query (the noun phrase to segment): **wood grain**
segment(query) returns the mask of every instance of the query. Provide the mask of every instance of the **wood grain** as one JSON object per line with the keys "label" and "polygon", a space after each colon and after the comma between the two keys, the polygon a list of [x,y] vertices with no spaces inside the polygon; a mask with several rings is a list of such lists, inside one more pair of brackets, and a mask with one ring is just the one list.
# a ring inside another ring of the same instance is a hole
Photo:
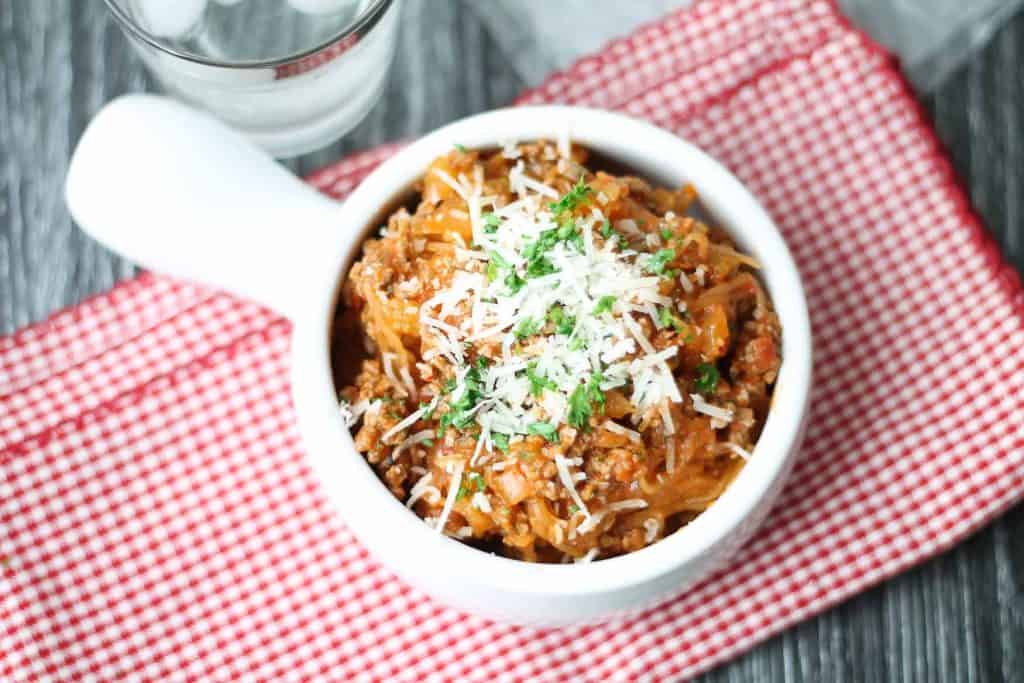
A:
{"label": "wood grain", "polygon": [[[150,89],[151,82],[99,2],[71,0],[6,1],[0,9],[0,333],[9,332],[109,286],[133,272],[131,266],[101,248],[74,228],[63,206],[61,188],[69,154],[89,117],[107,100],[120,93]],[[705,675],[707,681],[870,681],[931,682],[1024,680],[1024,508],[1019,507],[954,550],[865,593],[766,642],[747,655]],[[506,104],[524,85],[508,66],[497,43],[464,3],[406,0],[398,52],[385,96],[358,129],[329,149],[289,162],[295,171],[305,173],[351,151],[393,139],[412,136],[469,113]],[[1024,143],[1020,140],[1024,78],[1018,62],[1024,55],[1024,17],[1018,17],[1001,30],[984,50],[925,101],[978,210],[1009,260],[1024,270]]]}

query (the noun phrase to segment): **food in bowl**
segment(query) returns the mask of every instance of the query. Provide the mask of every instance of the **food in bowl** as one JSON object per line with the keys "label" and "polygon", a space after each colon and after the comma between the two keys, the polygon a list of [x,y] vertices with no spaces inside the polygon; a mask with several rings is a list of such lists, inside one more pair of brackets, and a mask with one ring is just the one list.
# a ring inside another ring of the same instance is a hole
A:
{"label": "food in bowl", "polygon": [[[544,140],[489,150],[454,149],[430,164],[417,187],[418,202],[394,212],[376,237],[366,241],[343,286],[332,350],[342,412],[354,435],[354,444],[393,494],[435,530],[491,552],[533,562],[585,562],[640,550],[687,524],[719,497],[751,455],[767,415],[780,362],[781,325],[755,273],[758,263],[737,249],[726,233],[692,215],[698,197],[690,185],[678,190],[657,188],[642,179],[588,168],[589,154],[583,147]],[[354,351],[362,342],[367,353],[359,360]]]}

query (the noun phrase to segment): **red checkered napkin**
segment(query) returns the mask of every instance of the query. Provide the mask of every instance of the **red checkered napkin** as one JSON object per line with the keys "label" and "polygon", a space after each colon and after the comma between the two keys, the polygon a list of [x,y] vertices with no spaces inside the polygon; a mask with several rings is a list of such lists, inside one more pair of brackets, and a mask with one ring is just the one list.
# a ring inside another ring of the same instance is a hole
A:
{"label": "red checkered napkin", "polygon": [[[707,669],[786,627],[953,545],[1020,498],[1024,487],[1024,293],[971,212],[917,107],[888,58],[838,17],[828,2],[729,0],[699,4],[612,45],[524,96],[522,102],[572,102],[625,110],[680,133],[728,164],[764,203],[783,231],[806,282],[816,342],[816,385],[805,451],[773,515],[731,566],[685,596],[636,618],[597,627],[539,631],[490,623],[443,607],[401,583],[370,558],[328,506],[301,454],[287,390],[289,325],[261,308],[190,285],[147,274],[0,342],[0,534],[0,680],[18,680],[528,680],[679,679]],[[343,197],[391,148],[347,159],[311,179],[322,190]]]}

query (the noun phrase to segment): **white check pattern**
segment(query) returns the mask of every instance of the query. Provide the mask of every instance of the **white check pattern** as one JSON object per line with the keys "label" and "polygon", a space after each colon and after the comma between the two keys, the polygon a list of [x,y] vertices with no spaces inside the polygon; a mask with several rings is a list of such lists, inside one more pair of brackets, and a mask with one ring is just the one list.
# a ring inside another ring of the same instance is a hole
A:
{"label": "white check pattern", "polygon": [[[0,343],[0,680],[185,681],[527,681],[679,680],[704,671],[788,626],[953,545],[1023,496],[1024,480],[1024,290],[973,216],[934,137],[890,60],[823,1],[724,0],[704,2],[618,41],[521,98],[522,102],[573,102],[624,110],[677,131],[728,164],[765,204],[785,234],[807,285],[816,342],[816,386],[805,452],[776,510],[732,565],[688,594],[634,618],[595,627],[540,631],[495,624],[445,608],[404,585],[372,560],[327,505],[300,450],[287,390],[289,325],[261,308],[148,273]],[[310,178],[323,191],[343,197],[393,146],[351,158]]]}

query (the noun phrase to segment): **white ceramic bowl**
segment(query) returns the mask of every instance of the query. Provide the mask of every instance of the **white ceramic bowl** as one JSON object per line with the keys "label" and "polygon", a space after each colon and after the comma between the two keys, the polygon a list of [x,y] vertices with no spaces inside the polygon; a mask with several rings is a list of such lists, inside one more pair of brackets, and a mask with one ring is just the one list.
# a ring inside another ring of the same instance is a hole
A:
{"label": "white ceramic bowl", "polygon": [[[404,579],[450,605],[499,620],[538,625],[581,623],[640,609],[679,594],[723,564],[765,518],[793,463],[803,432],[810,387],[812,348],[805,298],[796,267],[775,225],[751,194],[719,163],[673,134],[620,114],[574,107],[525,107],[488,112],[453,123],[411,144],[377,168],[340,206],[315,194],[215,120],[162,98],[135,95],[109,104],[85,133],[72,163],[67,186],[68,203],[80,225],[103,242],[149,268],[221,286],[276,308],[294,321],[292,385],[296,413],[309,458],[328,498],[371,553]],[[357,451],[337,407],[330,362],[330,332],[340,285],[368,232],[379,225],[381,209],[406,191],[433,159],[457,143],[469,147],[497,146],[501,141],[554,138],[567,126],[573,140],[629,166],[656,183],[671,187],[692,182],[713,222],[725,227],[742,249],[757,258],[782,325],[782,363],[769,416],[749,462],[721,498],[689,525],[651,546],[630,554],[587,564],[557,565],[531,564],[488,554],[436,533],[391,495]]]}

